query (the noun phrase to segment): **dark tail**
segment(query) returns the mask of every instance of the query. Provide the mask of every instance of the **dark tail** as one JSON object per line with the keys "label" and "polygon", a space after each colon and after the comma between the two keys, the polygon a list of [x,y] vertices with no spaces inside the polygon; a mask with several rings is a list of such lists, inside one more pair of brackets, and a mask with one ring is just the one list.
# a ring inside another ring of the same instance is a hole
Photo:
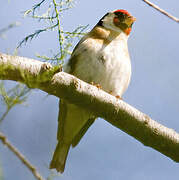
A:
{"label": "dark tail", "polygon": [[70,145],[58,142],[58,143],[55,150],[52,161],[51,161],[50,165],[50,169],[53,169],[54,168],[59,172],[63,173],[65,168],[65,165],[68,153],[70,146]]}

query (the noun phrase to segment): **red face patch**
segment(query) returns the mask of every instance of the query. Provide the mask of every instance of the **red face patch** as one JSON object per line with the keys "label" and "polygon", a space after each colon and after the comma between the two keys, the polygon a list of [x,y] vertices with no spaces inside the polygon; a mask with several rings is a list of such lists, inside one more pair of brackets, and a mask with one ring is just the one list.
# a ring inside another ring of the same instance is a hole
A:
{"label": "red face patch", "polygon": [[126,10],[120,9],[115,11],[114,12],[114,13],[119,12],[120,12],[129,16],[131,16],[129,12]]}
{"label": "red face patch", "polygon": [[130,34],[131,30],[130,26],[129,28],[125,29],[124,31],[128,36]]}

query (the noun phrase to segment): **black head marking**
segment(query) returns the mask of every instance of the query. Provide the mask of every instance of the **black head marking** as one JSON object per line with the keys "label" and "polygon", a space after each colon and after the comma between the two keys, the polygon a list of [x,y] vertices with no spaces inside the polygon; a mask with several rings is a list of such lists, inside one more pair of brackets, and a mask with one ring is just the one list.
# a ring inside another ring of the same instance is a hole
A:
{"label": "black head marking", "polygon": [[122,23],[126,18],[128,15],[122,12],[121,12],[117,11],[119,12],[114,12],[114,13],[118,18]]}
{"label": "black head marking", "polygon": [[106,13],[99,21],[97,24],[99,26],[103,26],[103,19],[108,15],[110,14],[108,13]]}

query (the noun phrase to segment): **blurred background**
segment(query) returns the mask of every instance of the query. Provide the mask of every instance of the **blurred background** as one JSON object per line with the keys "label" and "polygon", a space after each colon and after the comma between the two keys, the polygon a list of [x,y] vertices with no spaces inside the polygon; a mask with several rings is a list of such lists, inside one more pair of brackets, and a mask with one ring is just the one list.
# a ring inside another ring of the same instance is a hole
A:
{"label": "blurred background", "polygon": [[[147,5],[143,1],[135,0],[112,0],[108,1],[100,0],[96,1],[84,0],[76,0],[74,8],[64,13],[63,18],[63,27],[65,31],[70,31],[80,24],[85,25],[89,24],[89,31],[106,12],[117,9],[125,9],[138,19],[134,25],[128,42],[132,65],[132,79],[129,87],[123,98],[126,102],[147,114],[153,119],[162,124],[179,132],[179,43],[179,25],[157,11]],[[54,177],[54,180],[58,179],[67,180],[89,180],[93,179],[114,180],[122,179],[133,180],[148,180],[159,179],[166,180],[170,179],[174,180],[178,180],[179,176],[179,165],[160,153],[148,147],[146,147],[136,140],[120,130],[114,127],[102,119],[98,119],[88,131],[78,146],[70,151],[67,161],[66,168],[64,174]],[[30,95],[25,105],[16,106],[7,116],[0,126],[0,130],[6,134],[8,138],[30,161],[36,167],[43,177],[47,178],[51,172],[48,168],[56,143],[57,120],[58,110],[58,99],[39,90],[33,90]],[[10,0],[1,2],[0,13],[0,29],[5,27],[14,22],[20,22],[19,26],[13,28],[6,32],[4,36],[0,38],[0,52],[13,54],[15,48],[22,39],[36,30],[41,28],[44,24],[31,18],[23,18],[23,11],[31,8],[37,1]],[[56,30],[48,33],[44,32],[39,36],[21,47],[18,52],[18,55],[37,59],[35,55],[37,53],[50,56],[52,51],[58,51],[59,47],[57,34]],[[3,180],[32,180],[34,178],[30,171],[4,146],[0,142],[0,163],[3,173]],[[168,1],[156,0],[155,3],[173,15],[179,18],[179,0],[174,0]],[[3,108],[1,104],[0,111],[1,113]]]}

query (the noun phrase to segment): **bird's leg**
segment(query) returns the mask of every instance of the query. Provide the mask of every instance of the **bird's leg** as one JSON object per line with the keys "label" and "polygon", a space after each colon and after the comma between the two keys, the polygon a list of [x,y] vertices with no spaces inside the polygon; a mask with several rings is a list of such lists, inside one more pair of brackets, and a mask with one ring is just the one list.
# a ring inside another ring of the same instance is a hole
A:
{"label": "bird's leg", "polygon": [[90,84],[97,87],[98,89],[102,89],[102,86],[99,84],[97,84],[93,82],[90,83]]}

